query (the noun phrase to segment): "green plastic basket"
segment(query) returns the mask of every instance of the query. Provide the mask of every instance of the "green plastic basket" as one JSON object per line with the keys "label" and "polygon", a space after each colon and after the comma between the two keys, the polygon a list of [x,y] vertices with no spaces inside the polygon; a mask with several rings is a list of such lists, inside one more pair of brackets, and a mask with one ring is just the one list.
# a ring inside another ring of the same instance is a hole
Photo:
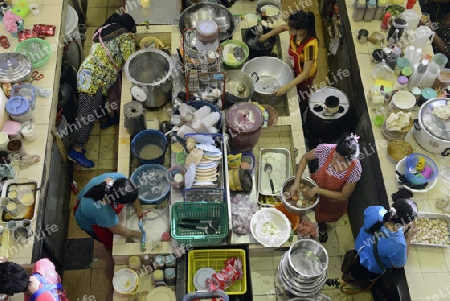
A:
{"label": "green plastic basket", "polygon": [[[199,246],[219,244],[227,237],[229,229],[228,228],[228,217],[227,204],[223,202],[179,202],[172,205],[171,210],[171,234],[174,239],[183,244],[189,244],[195,246]],[[204,230],[198,229],[188,229],[179,226],[179,223],[196,225],[207,226],[207,223],[187,223],[182,221],[182,219],[210,220],[217,221],[219,225],[213,234],[207,234]]]}
{"label": "green plastic basket", "polygon": [[46,41],[40,38],[29,38],[19,43],[16,47],[14,52],[20,53],[26,56],[31,62],[33,68],[37,68],[43,66],[49,59],[51,55],[51,45]]}

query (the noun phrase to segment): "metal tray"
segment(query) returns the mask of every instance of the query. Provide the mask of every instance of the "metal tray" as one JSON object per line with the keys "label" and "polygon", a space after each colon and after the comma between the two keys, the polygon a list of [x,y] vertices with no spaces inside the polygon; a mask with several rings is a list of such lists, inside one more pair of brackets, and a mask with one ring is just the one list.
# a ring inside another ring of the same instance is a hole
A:
{"label": "metal tray", "polygon": [[[281,192],[282,185],[286,179],[290,177],[291,168],[290,165],[290,153],[288,149],[282,148],[262,148],[260,152],[259,161],[258,186],[258,190],[260,194],[274,196],[280,196]],[[272,154],[279,154],[284,155],[285,161],[286,169],[282,175],[279,174],[283,171],[277,170],[282,166],[278,166],[274,161],[269,162],[266,157]],[[273,194],[270,188],[269,179],[268,174],[264,171],[264,167],[265,163],[271,163],[273,169],[271,175],[274,185],[275,194]]]}
{"label": "metal tray", "polygon": [[4,183],[1,194],[2,197],[8,197],[10,193],[14,190],[18,193],[22,187],[26,187],[30,188],[33,192],[34,196],[34,200],[33,205],[25,207],[22,213],[18,215],[13,217],[8,215],[3,209],[0,209],[0,220],[2,223],[6,223],[11,220],[19,221],[26,218],[32,220],[35,218],[37,210],[37,200],[39,200],[40,194],[40,189],[38,181],[30,178],[19,178],[15,179],[9,180]]}
{"label": "metal tray", "polygon": [[[423,218],[434,219],[438,219],[443,220],[447,222],[448,226],[449,233],[450,233],[450,216],[445,214],[419,212],[418,219]],[[450,243],[449,245],[437,244],[429,243],[413,242],[414,240],[410,244],[427,246],[440,247],[450,247]],[[417,238],[419,234],[419,230],[415,235]],[[449,239],[450,239],[450,235],[449,234]]]}

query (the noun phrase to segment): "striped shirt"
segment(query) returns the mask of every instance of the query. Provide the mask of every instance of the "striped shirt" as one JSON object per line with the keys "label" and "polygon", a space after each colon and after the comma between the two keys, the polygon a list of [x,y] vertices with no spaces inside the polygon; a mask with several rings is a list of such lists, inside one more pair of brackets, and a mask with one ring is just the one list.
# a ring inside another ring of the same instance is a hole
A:
{"label": "striped shirt", "polygon": [[[323,167],[326,162],[327,158],[330,154],[332,150],[336,147],[336,144],[320,144],[316,147],[315,154],[319,161],[319,169]],[[358,159],[346,182],[349,183],[354,183],[358,182],[361,176],[362,171],[362,167]],[[346,176],[347,170],[342,171],[338,172],[333,169],[330,164],[327,168],[327,172],[337,178],[342,179]]]}

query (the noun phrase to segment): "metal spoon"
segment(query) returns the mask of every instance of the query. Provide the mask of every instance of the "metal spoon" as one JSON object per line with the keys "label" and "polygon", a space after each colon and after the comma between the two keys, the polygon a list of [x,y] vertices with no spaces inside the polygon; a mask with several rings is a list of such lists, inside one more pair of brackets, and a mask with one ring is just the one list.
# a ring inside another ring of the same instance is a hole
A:
{"label": "metal spoon", "polygon": [[270,182],[270,186],[273,194],[275,194],[274,186],[273,181],[271,178],[272,166],[270,163],[266,163],[264,169],[264,171],[268,174]]}

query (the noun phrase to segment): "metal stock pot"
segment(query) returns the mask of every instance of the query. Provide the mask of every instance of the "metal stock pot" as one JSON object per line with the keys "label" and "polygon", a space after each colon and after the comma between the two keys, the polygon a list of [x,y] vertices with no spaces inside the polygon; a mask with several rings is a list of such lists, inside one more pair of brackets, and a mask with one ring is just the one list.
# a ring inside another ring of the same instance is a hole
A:
{"label": "metal stock pot", "polygon": [[418,114],[418,119],[414,120],[414,127],[413,134],[418,144],[423,147],[427,151],[445,156],[450,155],[450,118],[444,119],[437,116],[436,113],[444,107],[450,107],[450,98],[435,98],[427,101],[421,107]]}

